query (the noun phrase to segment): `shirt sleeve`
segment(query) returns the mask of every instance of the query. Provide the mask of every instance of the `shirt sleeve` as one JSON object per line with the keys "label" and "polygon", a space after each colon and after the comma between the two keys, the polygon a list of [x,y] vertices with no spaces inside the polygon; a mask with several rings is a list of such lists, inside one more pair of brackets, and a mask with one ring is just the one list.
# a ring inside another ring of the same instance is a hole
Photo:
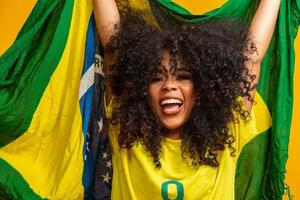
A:
{"label": "shirt sleeve", "polygon": [[249,142],[259,134],[256,127],[255,112],[253,108],[248,119],[247,120],[243,120],[237,113],[234,113],[236,119],[235,121],[230,123],[229,126],[229,133],[233,135],[235,140],[233,145],[236,150],[237,155],[239,155],[241,151],[245,144],[247,144]]}
{"label": "shirt sleeve", "polygon": [[245,121],[241,117],[238,113],[234,112],[234,116],[237,120],[233,122],[229,123],[228,128],[229,126],[229,133],[234,136],[235,140],[233,144],[233,146],[236,150],[237,157],[241,152],[244,146],[248,143],[252,141],[255,137],[271,128],[272,124],[272,118],[268,108],[261,95],[257,92],[256,93],[254,97],[254,103],[252,107],[252,110],[250,114],[249,119]]}

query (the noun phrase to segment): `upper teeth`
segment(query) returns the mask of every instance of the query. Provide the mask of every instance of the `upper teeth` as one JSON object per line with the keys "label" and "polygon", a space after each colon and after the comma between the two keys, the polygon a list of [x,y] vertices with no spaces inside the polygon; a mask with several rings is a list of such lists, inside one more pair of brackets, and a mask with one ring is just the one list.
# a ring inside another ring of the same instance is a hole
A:
{"label": "upper teeth", "polygon": [[161,101],[161,104],[162,106],[166,104],[178,104],[176,103],[181,104],[182,104],[182,101],[178,99],[165,99]]}

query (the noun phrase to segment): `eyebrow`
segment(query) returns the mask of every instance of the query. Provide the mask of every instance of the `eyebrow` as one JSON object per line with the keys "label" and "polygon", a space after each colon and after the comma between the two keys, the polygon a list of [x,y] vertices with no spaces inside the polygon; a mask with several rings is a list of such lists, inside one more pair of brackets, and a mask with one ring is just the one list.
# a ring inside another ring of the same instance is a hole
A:
{"label": "eyebrow", "polygon": [[156,69],[160,72],[163,72],[168,73],[166,72],[174,73],[178,71],[185,72],[190,72],[190,69],[186,67],[181,67],[183,66],[177,67],[171,66],[169,70],[167,70],[165,65],[158,65],[160,66]]}

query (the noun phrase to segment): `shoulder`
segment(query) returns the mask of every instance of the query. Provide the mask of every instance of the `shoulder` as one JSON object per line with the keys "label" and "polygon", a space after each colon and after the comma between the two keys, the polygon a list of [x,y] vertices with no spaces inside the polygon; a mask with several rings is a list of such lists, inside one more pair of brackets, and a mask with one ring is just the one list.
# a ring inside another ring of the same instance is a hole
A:
{"label": "shoulder", "polygon": [[234,145],[235,149],[236,147],[237,155],[241,152],[243,147],[248,143],[252,141],[255,137],[269,129],[271,127],[272,121],[271,116],[268,109],[261,96],[256,92],[254,100],[254,104],[249,115],[248,119],[244,120],[235,112],[233,113],[236,120],[228,124],[229,132],[230,134],[234,136],[235,140]]}

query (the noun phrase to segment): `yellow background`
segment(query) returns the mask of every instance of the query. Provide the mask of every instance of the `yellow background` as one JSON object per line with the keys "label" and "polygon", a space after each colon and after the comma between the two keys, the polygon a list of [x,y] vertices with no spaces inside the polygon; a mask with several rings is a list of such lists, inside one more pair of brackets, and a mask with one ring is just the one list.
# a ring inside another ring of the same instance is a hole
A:
{"label": "yellow background", "polygon": [[[299,70],[300,62],[300,33],[295,41],[296,47],[296,56],[295,79],[294,81],[295,87],[294,105],[293,118],[290,142],[289,151],[289,159],[287,164],[287,168],[286,183],[290,186],[293,197],[294,195],[294,200],[300,200],[300,174],[298,169],[300,165],[300,157],[298,152],[300,152],[300,122],[299,124],[300,116],[300,68]],[[0,4],[0,25],[1,29],[0,34],[0,55],[12,44],[18,32],[22,26],[28,16],[36,1],[37,0],[28,0],[20,2],[19,0],[12,0],[8,1],[2,1]],[[198,3],[205,0],[174,0],[185,7],[193,13],[202,13],[206,11],[219,6],[223,4],[227,0],[215,0],[206,5],[201,7],[197,6]]]}

